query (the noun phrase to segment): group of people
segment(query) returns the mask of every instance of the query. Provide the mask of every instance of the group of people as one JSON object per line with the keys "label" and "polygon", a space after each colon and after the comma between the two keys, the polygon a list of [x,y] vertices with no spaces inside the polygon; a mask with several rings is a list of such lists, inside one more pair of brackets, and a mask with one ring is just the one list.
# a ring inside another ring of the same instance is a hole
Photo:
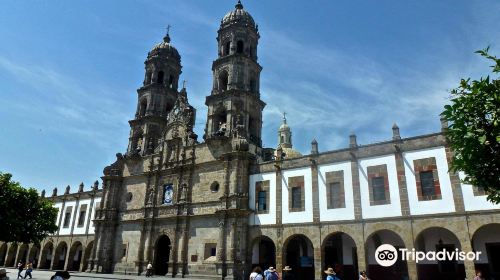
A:
{"label": "group of people", "polygon": [[[266,270],[263,272],[261,266],[256,266],[250,275],[249,280],[279,280],[280,276],[279,275],[274,267],[270,267]],[[296,280],[291,272],[292,269],[288,266],[284,266],[286,267],[283,270],[282,276],[283,276],[282,280]]]}
{"label": "group of people", "polygon": [[[18,272],[17,279],[26,279],[29,275],[29,279],[32,279],[32,274],[31,274],[33,270],[33,265],[31,261],[26,262],[28,263],[19,262],[17,266]],[[25,273],[23,277],[22,273],[25,269]]]}
{"label": "group of people", "polygon": [[[283,272],[281,276],[277,273],[275,267],[270,267],[263,272],[260,266],[255,267],[250,275],[249,280],[296,280],[294,275],[290,266],[286,266],[283,268]],[[326,274],[326,280],[342,280],[331,266],[328,269],[323,272]],[[359,276],[359,280],[370,280],[367,276],[365,271],[361,271]]]}

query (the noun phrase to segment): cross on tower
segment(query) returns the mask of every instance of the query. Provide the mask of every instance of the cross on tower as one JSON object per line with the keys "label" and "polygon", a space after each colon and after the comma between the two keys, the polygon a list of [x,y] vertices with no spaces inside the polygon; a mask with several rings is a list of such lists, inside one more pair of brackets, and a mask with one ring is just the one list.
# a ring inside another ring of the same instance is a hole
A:
{"label": "cross on tower", "polygon": [[167,32],[167,35],[169,35],[169,31],[171,26],[169,23],[169,26],[168,24],[166,28]]}
{"label": "cross on tower", "polygon": [[185,80],[183,80],[183,88],[186,88],[186,85],[187,81]]}
{"label": "cross on tower", "polygon": [[283,112],[283,119],[286,124],[286,112]]}

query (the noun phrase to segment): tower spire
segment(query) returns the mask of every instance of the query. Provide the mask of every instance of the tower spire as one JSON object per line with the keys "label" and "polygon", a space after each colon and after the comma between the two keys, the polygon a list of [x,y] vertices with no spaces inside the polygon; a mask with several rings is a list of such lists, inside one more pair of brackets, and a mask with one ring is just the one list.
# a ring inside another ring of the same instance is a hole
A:
{"label": "tower spire", "polygon": [[163,38],[164,40],[164,42],[169,43],[170,43],[171,39],[170,38],[169,33],[171,26],[169,23],[166,28],[167,31],[165,37]]}
{"label": "tower spire", "polygon": [[243,9],[243,6],[240,0],[238,0],[237,4],[235,6],[236,9]]}

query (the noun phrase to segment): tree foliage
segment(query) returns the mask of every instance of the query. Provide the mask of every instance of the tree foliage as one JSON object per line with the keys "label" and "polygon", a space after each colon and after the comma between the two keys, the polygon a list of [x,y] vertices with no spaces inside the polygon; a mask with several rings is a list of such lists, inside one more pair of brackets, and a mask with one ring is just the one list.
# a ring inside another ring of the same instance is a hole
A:
{"label": "tree foliage", "polygon": [[[452,171],[462,171],[465,175],[464,182],[484,189],[488,195],[488,200],[500,204],[500,83],[500,79],[492,79],[489,75],[478,80],[462,79],[458,88],[451,90],[451,104],[445,106],[441,116],[449,122],[449,127],[446,131],[446,136],[454,152],[454,156],[451,165]],[[475,52],[493,62],[493,75],[500,73],[500,59],[488,53],[489,48]]]}
{"label": "tree foliage", "polygon": [[46,199],[39,197],[37,191],[32,188],[28,189],[24,188],[17,182],[11,180],[12,175],[7,173],[0,172],[0,240],[7,242],[14,242],[37,243],[47,236],[48,234],[53,233],[58,229],[55,223],[57,215],[57,209],[53,207],[53,203]]}

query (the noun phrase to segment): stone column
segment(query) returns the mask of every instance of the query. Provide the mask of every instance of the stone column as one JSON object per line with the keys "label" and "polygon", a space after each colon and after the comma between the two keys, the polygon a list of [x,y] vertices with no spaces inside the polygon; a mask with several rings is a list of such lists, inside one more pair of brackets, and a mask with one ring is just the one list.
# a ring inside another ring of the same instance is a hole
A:
{"label": "stone column", "polygon": [[[465,207],[464,205],[462,189],[459,176],[458,173],[452,172],[448,172],[450,178],[452,191],[453,193],[453,197],[455,205],[455,211],[459,213],[464,213],[465,211]],[[450,147],[445,147],[446,157],[447,159],[448,169],[453,157],[453,152]]]}
{"label": "stone column", "polygon": [[316,157],[312,157],[310,158],[311,164],[311,168],[312,188],[312,192],[313,214],[313,222],[316,223],[320,222],[319,198],[318,174],[318,169],[316,161]]}
{"label": "stone column", "polygon": [[353,194],[354,210],[355,216],[355,220],[359,221],[362,220],[361,196],[360,191],[359,168],[359,167],[354,148],[353,149],[350,153],[351,153],[351,168],[352,178]]}
{"label": "stone column", "polygon": [[323,265],[322,267],[323,262],[322,258],[321,235],[321,230],[318,226],[317,230],[317,234],[319,242],[315,244],[318,246],[314,246],[315,245],[314,238],[310,238],[313,243],[313,254],[315,271],[315,278],[316,280],[320,280],[322,279],[323,271]]}
{"label": "stone column", "polygon": [[[407,189],[405,169],[405,165],[402,153],[400,146],[396,146],[396,151],[395,156],[396,164],[397,178],[399,187],[399,191],[401,207],[402,216],[409,216],[410,214],[409,202]],[[409,176],[413,176],[410,173]]]}

